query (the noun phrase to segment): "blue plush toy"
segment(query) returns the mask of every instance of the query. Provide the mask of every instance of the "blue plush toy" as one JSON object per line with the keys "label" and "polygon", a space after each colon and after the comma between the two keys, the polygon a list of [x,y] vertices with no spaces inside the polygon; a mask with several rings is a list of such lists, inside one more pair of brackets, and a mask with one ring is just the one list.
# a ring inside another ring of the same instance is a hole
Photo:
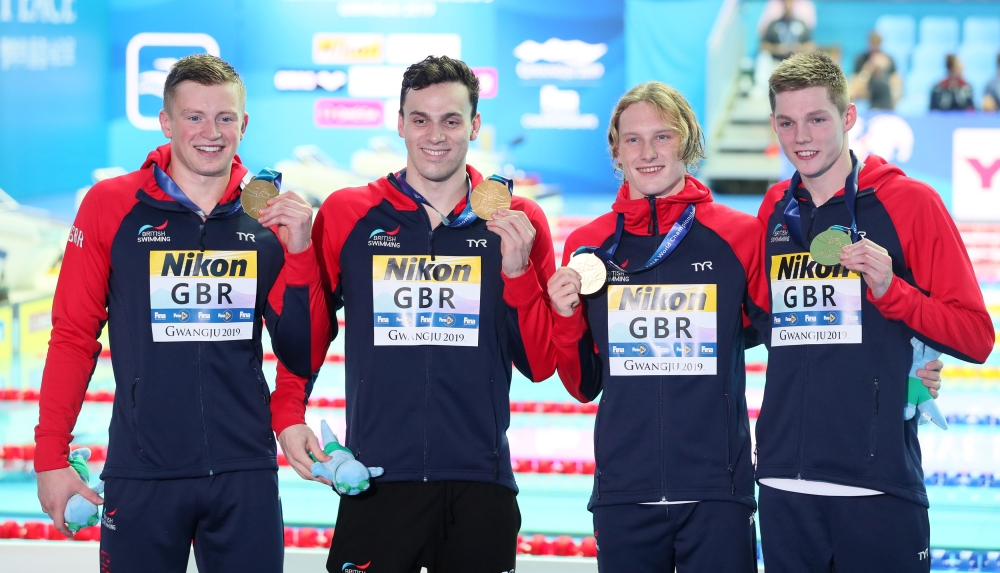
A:
{"label": "blue plush toy", "polygon": [[[64,520],[69,530],[75,533],[81,529],[95,525],[99,522],[100,516],[98,506],[78,494],[74,494],[68,501],[64,513]],[[89,470],[87,463],[91,455],[89,448],[82,448],[72,451],[68,458],[69,465],[78,475],[83,482],[89,486]],[[100,495],[104,493],[104,482],[100,481],[92,490]],[[37,474],[33,469],[30,474],[37,479]]]}
{"label": "blue plush toy", "polygon": [[321,434],[324,444],[324,453],[332,458],[326,462],[320,463],[313,458],[316,463],[311,466],[312,476],[325,478],[334,484],[334,488],[342,495],[356,495],[370,488],[370,479],[383,475],[384,471],[381,467],[366,467],[360,462],[356,460],[354,454],[347,448],[341,445],[325,420],[321,420]]}

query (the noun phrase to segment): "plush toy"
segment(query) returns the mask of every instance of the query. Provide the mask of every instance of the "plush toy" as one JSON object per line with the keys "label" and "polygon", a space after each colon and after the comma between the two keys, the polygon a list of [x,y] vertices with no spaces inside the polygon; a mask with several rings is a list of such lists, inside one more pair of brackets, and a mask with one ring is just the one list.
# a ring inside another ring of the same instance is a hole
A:
{"label": "plush toy", "polygon": [[356,460],[354,454],[347,448],[341,445],[325,420],[321,420],[321,434],[324,444],[324,453],[332,458],[326,462],[320,463],[313,457],[315,463],[310,467],[313,477],[322,477],[332,482],[335,490],[344,495],[356,495],[370,488],[370,479],[383,475],[384,471],[381,467],[366,467],[360,462]]}
{"label": "plush toy", "polygon": [[[100,521],[99,507],[78,494],[74,494],[68,501],[64,513],[64,520],[69,530],[75,533],[81,529],[95,525]],[[72,451],[68,458],[69,465],[78,475],[83,482],[89,486],[90,473],[87,463],[91,455],[89,448],[82,448]],[[92,490],[100,495],[104,493],[104,482],[100,481]],[[32,470],[31,475],[37,479],[36,471]]]}
{"label": "plush toy", "polygon": [[942,353],[928,347],[916,338],[911,338],[911,344],[913,348],[913,359],[908,379],[908,387],[907,404],[904,410],[904,420],[913,419],[918,409],[921,415],[917,424],[924,424],[929,421],[946,430],[948,426],[947,422],[930,393],[928,388],[924,386],[920,378],[916,376],[916,370],[924,368],[927,363],[938,359]]}

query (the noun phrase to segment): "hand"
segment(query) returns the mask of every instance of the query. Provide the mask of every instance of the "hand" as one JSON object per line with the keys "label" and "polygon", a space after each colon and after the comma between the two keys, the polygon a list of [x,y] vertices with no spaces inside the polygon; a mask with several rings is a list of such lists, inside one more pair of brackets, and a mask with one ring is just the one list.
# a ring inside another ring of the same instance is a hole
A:
{"label": "hand", "polygon": [[937,398],[941,387],[941,378],[940,373],[943,367],[943,362],[938,360],[927,363],[923,369],[918,369],[916,372],[917,377],[921,378],[922,382],[927,388],[932,397]]}
{"label": "hand", "polygon": [[875,299],[881,298],[889,288],[893,277],[892,262],[887,250],[866,238],[858,242],[844,247],[840,256],[840,262],[846,268],[852,271],[860,272],[871,291]]}
{"label": "hand", "polygon": [[566,317],[572,316],[580,302],[580,294],[582,286],[580,274],[568,267],[562,267],[555,272],[548,281],[547,290],[554,310],[560,315]]}
{"label": "hand", "polygon": [[326,455],[312,430],[306,424],[298,424],[287,427],[278,437],[282,451],[292,467],[303,479],[320,482],[332,486],[328,479],[312,477],[311,469],[313,462],[309,455],[310,452],[320,463],[328,461],[331,457]]}
{"label": "hand", "polygon": [[105,502],[102,497],[88,487],[81,479],[78,473],[70,467],[41,472],[37,474],[38,497],[44,512],[52,519],[54,526],[59,532],[67,537],[73,537],[66,525],[64,515],[68,500],[75,494],[79,494],[84,498],[96,505],[101,505]]}
{"label": "hand", "polygon": [[296,194],[290,191],[286,191],[267,201],[267,206],[259,211],[260,215],[258,220],[262,226],[267,227],[277,226],[277,236],[289,253],[295,254],[306,250],[309,246],[311,238],[311,226],[313,212],[311,206]]}
{"label": "hand", "polygon": [[530,262],[530,254],[536,232],[527,216],[523,212],[502,209],[493,214],[493,219],[486,223],[487,228],[501,237],[502,271],[509,278],[516,278],[526,271]]}

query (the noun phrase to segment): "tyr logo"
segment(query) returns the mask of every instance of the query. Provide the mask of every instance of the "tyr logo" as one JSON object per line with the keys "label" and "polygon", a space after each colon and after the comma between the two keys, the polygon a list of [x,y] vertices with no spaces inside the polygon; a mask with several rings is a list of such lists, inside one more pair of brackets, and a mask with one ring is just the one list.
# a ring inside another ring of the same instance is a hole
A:
{"label": "tyr logo", "polygon": [[467,239],[468,246],[471,247],[475,246],[476,247],[487,247],[487,239]]}
{"label": "tyr logo", "polygon": [[238,239],[242,241],[255,242],[255,235],[250,233],[237,232]]}
{"label": "tyr logo", "polygon": [[978,174],[981,180],[981,185],[983,189],[990,189],[992,186],[992,180],[994,176],[1000,168],[1000,159],[998,159],[988,166],[984,166],[977,158],[967,158],[968,162]]}
{"label": "tyr logo", "polygon": [[918,560],[921,561],[928,559],[929,555],[929,548],[925,548],[925,550],[918,552]]}
{"label": "tyr logo", "polygon": [[712,265],[712,261],[708,261],[701,263],[692,263],[696,272],[700,271],[709,270],[713,270]]}

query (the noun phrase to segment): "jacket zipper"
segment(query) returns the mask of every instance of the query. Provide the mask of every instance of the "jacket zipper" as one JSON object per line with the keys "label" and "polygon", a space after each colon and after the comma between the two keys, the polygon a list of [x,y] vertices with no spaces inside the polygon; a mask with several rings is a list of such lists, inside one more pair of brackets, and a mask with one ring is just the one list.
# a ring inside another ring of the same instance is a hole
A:
{"label": "jacket zipper", "polygon": [[[599,462],[600,440],[600,410],[598,407],[598,411],[595,417],[595,478],[597,499],[601,499],[601,489],[600,485],[601,471]],[[599,403],[604,401],[603,395]]]}
{"label": "jacket zipper", "polygon": [[427,423],[428,415],[429,393],[430,367],[430,353],[429,349],[425,351],[425,392],[423,410],[424,414],[423,418],[423,439],[424,443],[423,460],[423,481],[428,482],[427,470],[428,464],[428,454]]}
{"label": "jacket zipper", "polygon": [[358,417],[358,412],[362,398],[364,385],[365,384],[364,379],[361,378],[358,389],[358,395],[354,405],[354,409],[351,421],[350,437],[355,437],[355,449],[354,453],[356,458],[360,460],[361,452],[361,437],[359,429],[360,425],[357,419]]}
{"label": "jacket zipper", "polygon": [[201,414],[204,440],[206,449],[206,457],[210,470],[208,475],[214,475],[214,471],[211,466],[212,466],[208,437],[203,393],[202,376],[202,353],[203,343],[197,341],[198,349],[198,379],[199,401],[201,409]]}
{"label": "jacket zipper", "polygon": [[871,432],[870,453],[870,457],[874,458],[875,454],[877,428],[877,424],[879,404],[879,394],[880,390],[879,385],[879,378],[875,376],[874,383],[874,413],[872,421]]}
{"label": "jacket zipper", "polygon": [[499,422],[495,400],[494,387],[494,380],[490,379],[490,401],[494,419],[495,441],[494,456],[496,462],[494,476],[495,481],[499,479],[500,469],[500,457],[499,452],[500,440],[499,436],[500,432],[499,426]]}
{"label": "jacket zipper", "polygon": [[201,251],[206,251],[204,242],[205,234],[205,220],[202,220],[199,226],[199,243]]}
{"label": "jacket zipper", "polygon": [[650,236],[655,236],[659,234],[658,229],[658,218],[655,203],[655,197],[647,197],[650,208],[650,219],[647,230]]}
{"label": "jacket zipper", "polygon": [[661,501],[666,501],[665,490],[666,491],[664,466],[665,458],[663,434],[664,436],[663,395],[663,382],[661,377],[658,383],[658,402],[657,406],[659,429],[658,433],[660,454],[659,465],[659,469],[661,485]]}
{"label": "jacket zipper", "polygon": [[806,348],[806,358],[804,362],[805,371],[803,377],[802,394],[800,411],[801,413],[800,420],[798,458],[798,469],[796,479],[802,479],[801,475],[804,444],[804,434],[806,406],[806,395],[809,379],[809,375],[810,351],[808,345]]}
{"label": "jacket zipper", "polygon": [[732,410],[732,406],[730,393],[726,390],[725,394],[727,410],[726,423],[727,445],[727,469],[730,475],[732,488],[730,493],[735,496],[735,474],[732,462],[732,438],[731,434]]}
{"label": "jacket zipper", "polygon": [[254,372],[259,382],[262,400],[265,405],[269,405],[270,401],[270,395],[268,387],[261,374],[255,366],[254,368]]}

